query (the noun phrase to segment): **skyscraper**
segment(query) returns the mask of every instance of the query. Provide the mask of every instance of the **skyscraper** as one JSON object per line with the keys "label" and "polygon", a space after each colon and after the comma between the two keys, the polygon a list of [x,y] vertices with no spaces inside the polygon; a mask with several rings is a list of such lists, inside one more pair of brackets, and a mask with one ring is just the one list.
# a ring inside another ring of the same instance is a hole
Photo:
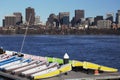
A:
{"label": "skyscraper", "polygon": [[16,24],[18,25],[22,23],[23,22],[22,19],[22,14],[20,12],[16,12],[12,14],[16,16]]}
{"label": "skyscraper", "polygon": [[106,16],[106,20],[109,20],[113,22],[113,13],[107,13]]}
{"label": "skyscraper", "polygon": [[27,8],[26,9],[26,22],[29,22],[30,25],[33,25],[35,21],[35,13],[34,8],[29,7]]}
{"label": "skyscraper", "polygon": [[118,10],[118,12],[116,14],[116,23],[119,24],[120,24],[120,10]]}
{"label": "skyscraper", "polygon": [[76,24],[79,23],[81,18],[84,18],[85,13],[84,10],[75,10],[75,22]]}
{"label": "skyscraper", "polygon": [[16,16],[15,15],[11,15],[9,16],[5,16],[5,25],[6,27],[15,26],[16,24]]}
{"label": "skyscraper", "polygon": [[59,15],[59,20],[61,25],[69,25],[69,12],[60,12]]}

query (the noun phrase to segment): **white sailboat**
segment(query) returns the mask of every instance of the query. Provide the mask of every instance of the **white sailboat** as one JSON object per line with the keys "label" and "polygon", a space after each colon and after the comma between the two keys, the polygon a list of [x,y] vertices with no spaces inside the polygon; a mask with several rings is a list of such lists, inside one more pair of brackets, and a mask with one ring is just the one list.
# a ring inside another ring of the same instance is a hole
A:
{"label": "white sailboat", "polygon": [[46,62],[41,62],[39,66],[33,68],[22,72],[21,75],[25,76],[29,75],[33,73],[37,73],[36,72],[43,69],[47,67],[47,66]]}

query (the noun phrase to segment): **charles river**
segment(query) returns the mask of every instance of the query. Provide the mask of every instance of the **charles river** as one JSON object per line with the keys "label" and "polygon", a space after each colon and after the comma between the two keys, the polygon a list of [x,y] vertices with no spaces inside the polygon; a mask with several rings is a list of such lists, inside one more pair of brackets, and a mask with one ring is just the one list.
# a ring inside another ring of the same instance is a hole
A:
{"label": "charles river", "polygon": [[[25,53],[41,56],[47,56],[63,58],[64,54],[67,52],[71,60],[76,59],[74,60],[87,61],[95,63],[102,65],[111,67],[116,68],[118,68],[120,72],[120,35],[30,35],[26,37],[24,45],[22,52]],[[21,48],[21,46],[23,39],[23,35],[0,35],[0,46],[1,46],[6,50],[18,51],[19,52]],[[0,79],[1,80],[6,80],[4,79]]]}

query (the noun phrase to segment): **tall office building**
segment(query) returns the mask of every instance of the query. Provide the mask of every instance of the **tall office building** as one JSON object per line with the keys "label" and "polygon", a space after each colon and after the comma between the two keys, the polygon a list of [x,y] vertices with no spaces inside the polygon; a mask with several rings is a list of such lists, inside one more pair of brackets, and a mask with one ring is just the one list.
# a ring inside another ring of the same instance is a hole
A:
{"label": "tall office building", "polygon": [[6,27],[15,26],[16,24],[16,16],[14,15],[10,15],[12,16],[5,16],[5,25]]}
{"label": "tall office building", "polygon": [[30,25],[33,25],[35,21],[35,13],[34,8],[29,7],[27,8],[26,9],[26,21],[29,22]]}
{"label": "tall office building", "polygon": [[78,23],[80,23],[81,18],[84,18],[85,17],[85,13],[84,10],[75,10],[75,21],[76,25]]}
{"label": "tall office building", "polygon": [[59,15],[59,21],[61,25],[69,25],[69,17],[70,13],[68,12],[60,12]]}
{"label": "tall office building", "polygon": [[22,14],[20,12],[16,12],[12,14],[16,16],[16,24],[18,25],[22,23],[23,22],[22,19]]}
{"label": "tall office building", "polygon": [[119,24],[120,24],[120,10],[118,10],[118,12],[116,14],[116,23]]}
{"label": "tall office building", "polygon": [[107,13],[106,16],[106,20],[109,20],[113,22],[113,13]]}

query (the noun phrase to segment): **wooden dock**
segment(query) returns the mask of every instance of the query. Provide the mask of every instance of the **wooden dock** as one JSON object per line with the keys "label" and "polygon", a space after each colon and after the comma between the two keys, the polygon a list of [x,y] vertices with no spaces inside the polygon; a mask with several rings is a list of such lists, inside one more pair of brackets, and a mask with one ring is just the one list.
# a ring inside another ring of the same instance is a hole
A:
{"label": "wooden dock", "polygon": [[[120,80],[120,73],[119,72],[115,73],[100,73],[99,75],[89,74],[88,74],[81,72],[79,72],[71,71],[67,73],[67,74],[68,75],[64,74],[54,77],[46,79],[41,79],[44,80]],[[23,77],[21,77],[17,75],[12,75],[12,74],[0,71],[0,76],[7,78],[10,80],[31,80],[31,79]]]}

